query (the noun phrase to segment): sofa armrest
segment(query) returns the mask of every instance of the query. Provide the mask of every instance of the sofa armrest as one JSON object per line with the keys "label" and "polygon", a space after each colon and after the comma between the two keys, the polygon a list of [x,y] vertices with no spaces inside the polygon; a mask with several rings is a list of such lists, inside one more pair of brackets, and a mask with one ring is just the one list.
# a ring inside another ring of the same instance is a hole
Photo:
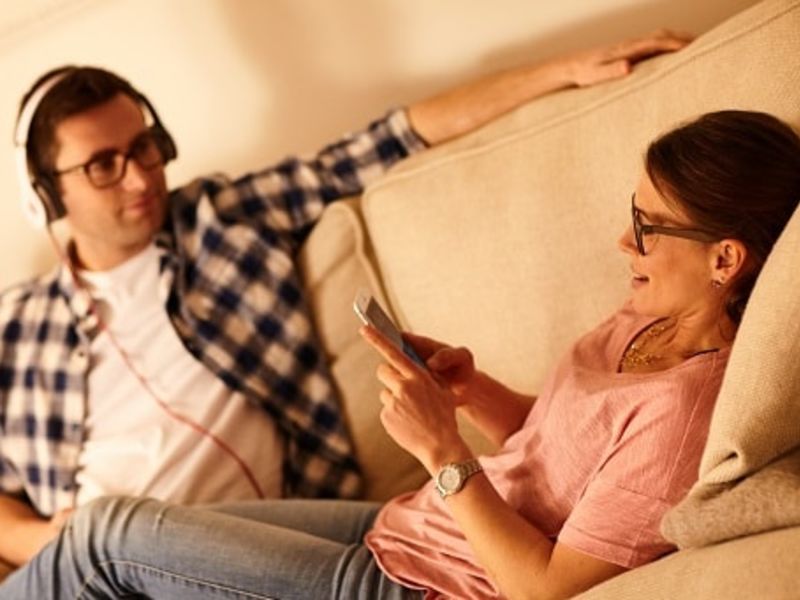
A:
{"label": "sofa armrest", "polygon": [[668,600],[730,600],[760,598],[781,599],[798,598],[797,574],[800,570],[800,527],[794,527],[741,538],[702,548],[679,551],[648,565],[635,569],[595,587],[579,596],[580,600]]}

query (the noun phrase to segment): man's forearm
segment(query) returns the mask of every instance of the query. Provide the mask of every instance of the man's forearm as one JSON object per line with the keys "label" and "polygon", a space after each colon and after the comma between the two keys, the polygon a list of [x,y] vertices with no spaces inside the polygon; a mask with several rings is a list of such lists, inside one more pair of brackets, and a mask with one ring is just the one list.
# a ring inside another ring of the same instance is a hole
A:
{"label": "man's forearm", "polygon": [[560,62],[552,61],[539,65],[522,67],[489,76],[413,104],[408,109],[409,120],[416,132],[430,144],[434,145],[462,135],[479,127],[532,99],[572,85],[567,70]]}
{"label": "man's forearm", "polygon": [[665,52],[677,51],[691,41],[691,36],[664,30],[660,30],[645,36],[570,54],[531,66],[522,67],[492,75],[414,104],[408,108],[409,119],[416,132],[430,144],[436,144],[464,134],[539,96],[568,87],[593,85],[628,75],[634,62]]}
{"label": "man's forearm", "polygon": [[54,537],[57,533],[48,520],[43,519],[28,505],[9,496],[0,494],[0,559],[14,566],[19,566],[27,562],[48,542]]}

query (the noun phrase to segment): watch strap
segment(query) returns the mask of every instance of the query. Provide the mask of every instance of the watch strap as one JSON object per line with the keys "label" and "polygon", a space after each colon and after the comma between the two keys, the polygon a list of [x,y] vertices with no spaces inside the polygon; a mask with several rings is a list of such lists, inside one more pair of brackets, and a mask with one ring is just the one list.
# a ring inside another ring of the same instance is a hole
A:
{"label": "watch strap", "polygon": [[[477,458],[473,458],[465,461],[445,464],[440,469],[435,479],[435,486],[437,490],[442,498],[452,495],[460,491],[464,486],[469,477],[484,470],[482,466]],[[459,475],[459,480],[457,486],[452,489],[447,489],[441,486],[441,478],[445,470],[456,469]]]}

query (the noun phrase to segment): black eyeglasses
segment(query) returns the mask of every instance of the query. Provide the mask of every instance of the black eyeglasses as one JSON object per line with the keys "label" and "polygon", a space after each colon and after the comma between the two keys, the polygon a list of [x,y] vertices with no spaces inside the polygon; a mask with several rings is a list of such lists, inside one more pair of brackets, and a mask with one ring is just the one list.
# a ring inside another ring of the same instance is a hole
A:
{"label": "black eyeglasses", "polygon": [[720,237],[706,231],[695,229],[670,227],[641,223],[641,212],[635,205],[635,192],[631,198],[631,203],[633,230],[637,248],[640,255],[646,255],[644,243],[644,236],[654,234],[658,234],[689,239],[702,242],[712,242],[719,241]]}
{"label": "black eyeglasses", "polygon": [[100,189],[110,187],[122,180],[126,172],[128,161],[132,158],[142,169],[150,170],[164,164],[163,144],[156,131],[150,130],[143,133],[135,139],[126,153],[115,150],[109,150],[94,156],[87,162],[58,171],[54,171],[52,175],[62,175],[82,169],[92,186]]}

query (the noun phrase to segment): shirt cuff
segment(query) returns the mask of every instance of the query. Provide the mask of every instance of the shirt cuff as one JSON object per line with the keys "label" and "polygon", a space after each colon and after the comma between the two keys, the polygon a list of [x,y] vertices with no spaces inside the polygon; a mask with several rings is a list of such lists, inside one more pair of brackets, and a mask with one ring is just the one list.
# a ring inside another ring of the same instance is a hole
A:
{"label": "shirt cuff", "polygon": [[408,117],[407,108],[401,107],[390,110],[386,118],[386,122],[391,132],[401,143],[407,150],[410,155],[429,148],[429,144],[414,130]]}

